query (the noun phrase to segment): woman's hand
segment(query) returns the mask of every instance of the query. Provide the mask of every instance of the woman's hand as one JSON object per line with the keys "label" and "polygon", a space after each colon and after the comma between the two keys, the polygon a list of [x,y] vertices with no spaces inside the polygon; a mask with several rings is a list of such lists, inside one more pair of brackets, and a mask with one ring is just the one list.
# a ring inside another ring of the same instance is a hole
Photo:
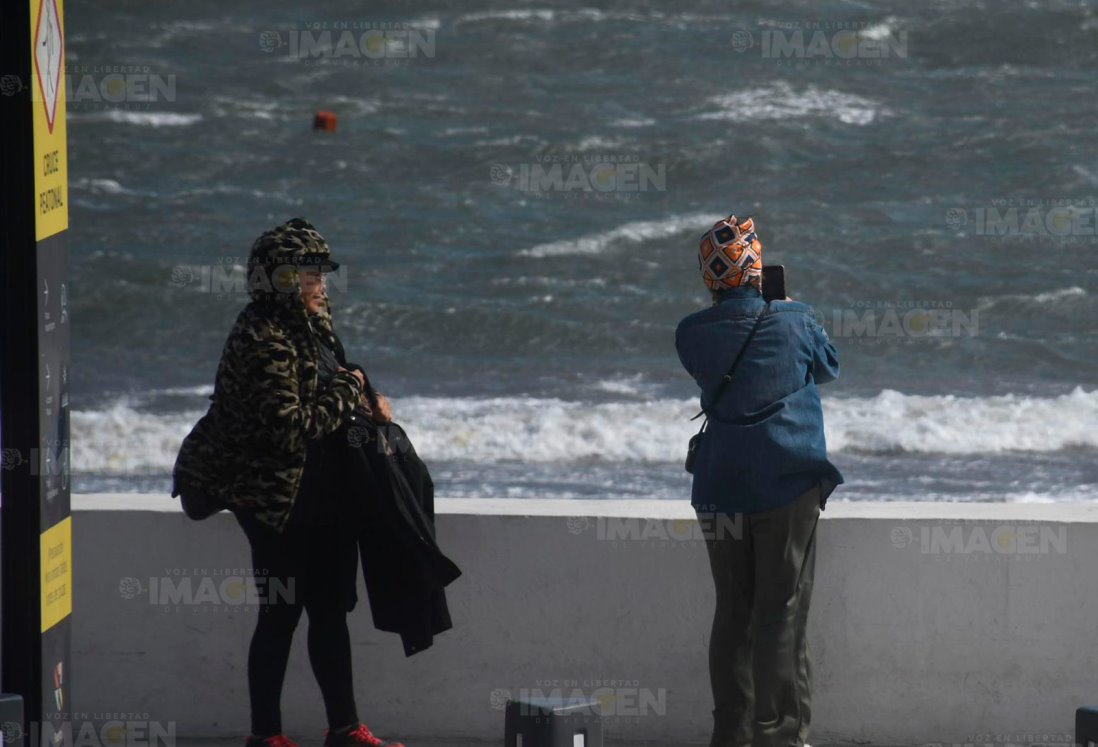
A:
{"label": "woman's hand", "polygon": [[372,412],[372,418],[375,423],[384,425],[391,422],[392,418],[390,402],[384,395],[377,394],[377,403],[378,407],[376,412]]}
{"label": "woman's hand", "polygon": [[[360,388],[365,389],[365,380],[363,375],[361,371],[357,369],[349,371],[359,380]],[[339,367],[336,371],[347,371],[349,370],[343,367]]]}

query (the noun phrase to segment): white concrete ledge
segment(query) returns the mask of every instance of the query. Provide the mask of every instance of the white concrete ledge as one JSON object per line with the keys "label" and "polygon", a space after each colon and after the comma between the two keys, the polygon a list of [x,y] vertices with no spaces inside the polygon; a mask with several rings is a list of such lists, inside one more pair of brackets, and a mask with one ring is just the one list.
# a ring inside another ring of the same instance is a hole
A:
{"label": "white concrete ledge", "polygon": [[[887,519],[892,520],[937,518],[963,520],[1018,521],[1098,522],[1098,499],[1092,503],[992,503],[851,501],[832,499],[828,503],[822,519]],[[645,517],[663,519],[694,518],[695,514],[687,499],[680,501],[653,500],[529,499],[440,498],[435,501],[438,514],[532,516]],[[180,512],[178,499],[166,495],[125,493],[99,493],[95,494],[73,494],[72,499],[73,510],[106,510]]]}
{"label": "white concrete ledge", "polygon": [[[831,501],[819,531],[819,555],[810,630],[815,686],[813,742],[902,744],[1070,741],[1074,707],[1098,700],[1095,622],[1098,617],[1098,506],[1091,504],[860,503]],[[704,743],[709,733],[711,700],[705,659],[714,598],[706,558],[688,502],[440,499],[437,505],[439,542],[465,573],[447,592],[455,626],[423,654],[405,660],[397,636],[374,631],[360,579],[360,605],[350,617],[359,713],[378,733],[453,739],[500,740],[503,726],[502,700],[511,695],[578,691],[603,698],[613,714],[603,719],[609,737],[630,742]],[[244,535],[228,513],[197,524],[186,519],[173,498],[153,495],[74,495],[73,708],[79,713],[141,713],[149,720],[174,723],[179,737],[226,737],[247,731],[246,651],[256,612],[240,591],[250,564]],[[305,655],[304,629],[299,631],[282,700],[288,734],[314,741],[324,727],[323,707]]]}

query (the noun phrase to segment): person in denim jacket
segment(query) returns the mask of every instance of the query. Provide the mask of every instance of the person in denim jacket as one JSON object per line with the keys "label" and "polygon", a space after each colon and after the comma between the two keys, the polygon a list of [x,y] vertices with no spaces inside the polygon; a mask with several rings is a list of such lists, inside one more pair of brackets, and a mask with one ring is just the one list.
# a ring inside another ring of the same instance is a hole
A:
{"label": "person in denim jacket", "polygon": [[[765,302],[762,296],[762,248],[752,218],[718,221],[701,239],[698,264],[714,304],[683,319],[676,330],[676,348],[682,364],[698,384],[709,421],[695,461],[691,501],[702,524],[716,590],[716,609],[708,654],[714,702],[714,729],[711,746],[797,747],[804,744],[810,722],[811,685],[806,630],[814,572],[816,525],[828,496],[844,479],[827,457],[822,408],[817,385],[833,381],[839,374],[838,354],[808,305],[788,299]],[[720,383],[759,322],[730,383],[714,401]]]}

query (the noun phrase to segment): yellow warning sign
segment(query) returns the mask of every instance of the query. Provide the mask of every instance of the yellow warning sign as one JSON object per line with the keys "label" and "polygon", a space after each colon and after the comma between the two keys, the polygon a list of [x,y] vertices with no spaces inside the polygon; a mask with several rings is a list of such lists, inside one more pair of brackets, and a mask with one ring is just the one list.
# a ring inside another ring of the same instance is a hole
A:
{"label": "yellow warning sign", "polygon": [[68,197],[65,78],[64,70],[65,50],[63,26],[63,0],[30,0],[31,5],[32,75],[31,87],[34,132],[36,240],[40,241],[68,228]]}
{"label": "yellow warning sign", "polygon": [[71,614],[72,610],[72,519],[70,515],[42,533],[40,538],[41,570],[41,631],[44,632]]}

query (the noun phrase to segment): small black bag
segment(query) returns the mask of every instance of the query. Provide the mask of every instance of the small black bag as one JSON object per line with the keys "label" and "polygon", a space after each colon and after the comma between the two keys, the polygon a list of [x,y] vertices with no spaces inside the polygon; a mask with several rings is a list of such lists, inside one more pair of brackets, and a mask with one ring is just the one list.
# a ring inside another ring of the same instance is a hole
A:
{"label": "small black bag", "polygon": [[700,448],[704,434],[705,428],[707,424],[707,420],[703,422],[701,430],[689,439],[687,454],[685,462],[685,469],[689,474],[694,474],[694,470],[697,453]]}
{"label": "small black bag", "polygon": [[[730,368],[723,377],[720,385],[709,405],[710,408],[715,404],[731,381],[734,373],[740,363],[762,320],[769,311],[769,301],[764,310],[759,316],[743,346],[740,350]],[[696,458],[702,444],[708,422],[708,408],[703,404],[701,411],[690,420],[695,420],[703,415],[707,416],[700,429],[689,441],[684,467],[688,473],[694,474]]]}

